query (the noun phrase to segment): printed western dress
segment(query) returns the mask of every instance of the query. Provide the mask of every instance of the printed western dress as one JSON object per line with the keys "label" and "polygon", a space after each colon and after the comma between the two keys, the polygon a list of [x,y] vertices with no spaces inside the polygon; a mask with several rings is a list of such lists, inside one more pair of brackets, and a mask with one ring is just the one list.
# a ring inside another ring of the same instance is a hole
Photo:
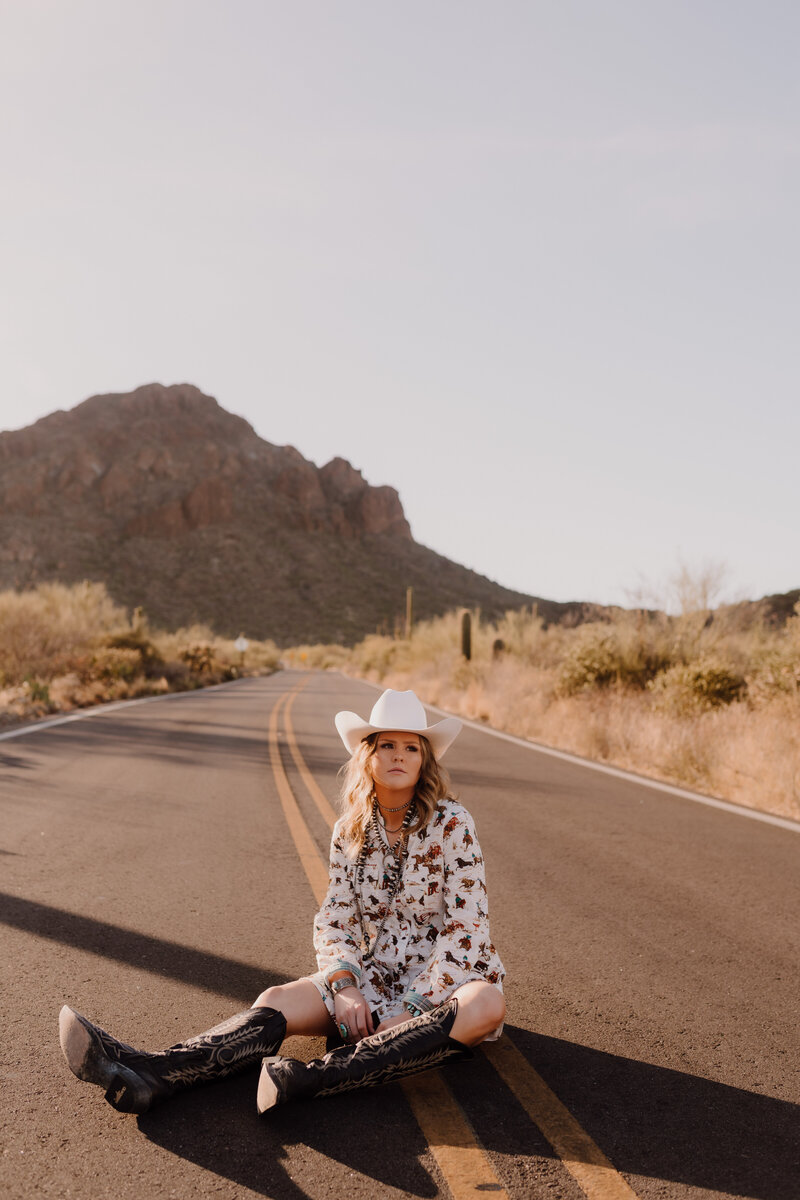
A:
{"label": "printed western dress", "polygon": [[[381,1021],[404,1012],[405,1001],[426,1012],[446,1000],[459,986],[471,980],[485,980],[501,989],[505,971],[491,940],[483,859],[471,816],[459,802],[448,798],[440,802],[425,829],[409,834],[400,887],[387,909],[396,860],[380,821],[368,826],[360,881],[357,858],[340,836],[341,821],[332,830],[329,889],[313,926],[318,970],[312,977],[334,1021],[334,1000],[326,984],[329,976],[343,969],[352,971],[372,1013]],[[384,918],[385,922],[371,958],[365,953],[372,948]],[[495,1040],[503,1030],[500,1025],[486,1040]]]}

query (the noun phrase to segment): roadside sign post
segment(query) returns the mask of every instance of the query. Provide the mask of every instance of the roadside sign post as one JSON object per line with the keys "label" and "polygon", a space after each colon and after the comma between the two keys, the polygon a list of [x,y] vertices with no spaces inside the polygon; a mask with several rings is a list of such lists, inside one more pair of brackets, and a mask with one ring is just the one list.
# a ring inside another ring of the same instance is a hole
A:
{"label": "roadside sign post", "polygon": [[243,671],[245,663],[245,655],[249,645],[249,641],[242,632],[234,643],[235,649],[240,653],[240,667]]}

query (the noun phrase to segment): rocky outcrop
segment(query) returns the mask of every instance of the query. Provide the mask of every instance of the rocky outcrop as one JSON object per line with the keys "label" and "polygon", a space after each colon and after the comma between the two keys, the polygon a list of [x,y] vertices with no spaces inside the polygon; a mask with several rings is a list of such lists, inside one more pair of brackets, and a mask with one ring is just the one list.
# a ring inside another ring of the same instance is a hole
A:
{"label": "rocky outcrop", "polygon": [[272,636],[282,643],[304,640],[351,640],[392,621],[403,610],[406,586],[414,586],[417,616],[433,616],[456,604],[477,605],[492,613],[530,601],[415,544],[395,488],[371,486],[349,462],[338,457],[319,469],[292,447],[278,447],[260,438],[246,420],[224,410],[214,399],[188,384],[165,387],[154,383],[129,393],[95,396],[68,412],[57,411],[25,429],[0,434],[0,587],[24,587],[45,579],[103,579],[115,599],[132,607],[143,605],[153,621],[168,627],[202,619],[224,633],[247,629],[254,636]]}
{"label": "rocky outcrop", "polygon": [[356,537],[375,534],[412,538],[397,493],[392,488],[372,488],[350,464],[339,458],[320,470],[292,447],[276,447],[260,438],[246,421],[223,410],[215,400],[189,385],[166,387],[151,385],[128,394],[93,397],[68,413],[57,412],[22,431],[0,434],[0,513],[38,516],[47,513],[67,513],[77,528],[95,528],[98,520],[127,536],[174,537],[213,525],[244,519],[252,505],[274,513],[286,527]]}

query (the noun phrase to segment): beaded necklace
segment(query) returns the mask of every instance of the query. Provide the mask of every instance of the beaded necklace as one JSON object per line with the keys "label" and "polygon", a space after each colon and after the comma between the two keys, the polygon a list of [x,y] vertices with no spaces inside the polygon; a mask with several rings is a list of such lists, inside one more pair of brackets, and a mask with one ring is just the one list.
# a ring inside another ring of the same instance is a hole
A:
{"label": "beaded necklace", "polygon": [[[390,847],[394,861],[384,867],[383,885],[389,888],[383,916],[375,938],[370,946],[364,925],[363,915],[361,913],[362,935],[366,949],[362,957],[362,963],[366,965],[371,962],[383,932],[390,909],[400,887],[407,846],[408,830],[416,810],[416,805],[412,800],[404,818],[397,841]],[[364,871],[367,856],[373,845],[380,847],[382,841],[379,824],[377,801],[373,799],[373,807],[368,829],[374,837],[374,841],[366,837],[357,861],[356,872],[359,888],[363,883]]]}
{"label": "beaded necklace", "polygon": [[390,808],[383,806],[379,806],[382,812],[396,813],[402,811],[408,807],[407,803],[396,807]]}

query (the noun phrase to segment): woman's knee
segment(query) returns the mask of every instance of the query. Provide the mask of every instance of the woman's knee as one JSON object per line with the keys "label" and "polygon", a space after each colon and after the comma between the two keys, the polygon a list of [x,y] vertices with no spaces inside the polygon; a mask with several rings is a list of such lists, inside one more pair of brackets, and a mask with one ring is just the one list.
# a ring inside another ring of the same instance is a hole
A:
{"label": "woman's knee", "polygon": [[253,1007],[263,1007],[275,1009],[285,1015],[287,1026],[287,1034],[324,1035],[332,1031],[333,1024],[318,989],[309,977],[287,983],[270,987],[260,994]]}
{"label": "woman's knee", "polygon": [[481,1041],[494,1031],[504,1021],[506,1009],[503,993],[492,984],[479,981],[471,981],[455,993],[459,1006],[452,1032],[453,1037],[473,1045]]}
{"label": "woman's knee", "polygon": [[485,984],[477,991],[475,996],[476,1016],[485,1028],[487,1033],[491,1032],[505,1020],[506,1008],[505,1002],[502,992],[492,984]]}
{"label": "woman's knee", "polygon": [[267,1007],[282,1011],[282,1001],[284,997],[284,988],[280,985],[275,985],[268,988],[259,995],[252,1007]]}

